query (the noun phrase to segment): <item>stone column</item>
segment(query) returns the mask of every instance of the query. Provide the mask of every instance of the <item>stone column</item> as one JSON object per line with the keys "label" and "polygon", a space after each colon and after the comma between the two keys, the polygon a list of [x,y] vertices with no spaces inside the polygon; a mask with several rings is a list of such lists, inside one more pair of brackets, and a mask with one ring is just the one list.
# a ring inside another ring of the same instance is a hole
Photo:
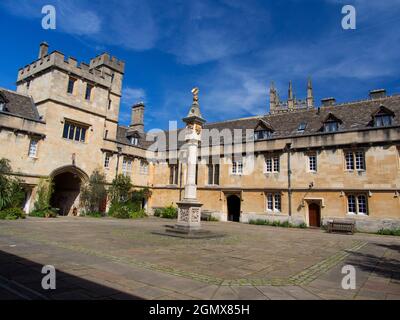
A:
{"label": "stone column", "polygon": [[196,175],[197,155],[198,141],[193,139],[194,140],[190,140],[187,144],[188,151],[187,160],[187,178],[186,180],[184,197],[187,200],[196,200],[197,198],[197,194]]}
{"label": "stone column", "polygon": [[198,89],[194,88],[192,91],[193,95],[193,103],[187,117],[182,120],[186,123],[186,131],[185,138],[187,150],[187,166],[185,188],[183,201],[177,203],[178,205],[178,220],[175,227],[186,232],[197,230],[201,229],[201,209],[202,205],[197,198],[196,170],[198,146],[201,139],[202,126],[205,122],[201,115],[200,108],[198,102]]}

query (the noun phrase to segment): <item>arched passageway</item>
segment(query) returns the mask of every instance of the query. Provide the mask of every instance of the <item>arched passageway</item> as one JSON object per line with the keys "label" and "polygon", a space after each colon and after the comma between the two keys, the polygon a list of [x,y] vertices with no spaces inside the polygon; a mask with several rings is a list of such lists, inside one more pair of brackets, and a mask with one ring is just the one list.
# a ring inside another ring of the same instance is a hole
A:
{"label": "arched passageway", "polygon": [[54,185],[54,191],[51,198],[51,207],[58,209],[58,214],[63,216],[72,215],[77,215],[79,210],[79,197],[81,185],[83,183],[86,176],[83,172],[78,169],[74,167],[67,168],[63,168],[56,171],[52,174],[52,178]]}

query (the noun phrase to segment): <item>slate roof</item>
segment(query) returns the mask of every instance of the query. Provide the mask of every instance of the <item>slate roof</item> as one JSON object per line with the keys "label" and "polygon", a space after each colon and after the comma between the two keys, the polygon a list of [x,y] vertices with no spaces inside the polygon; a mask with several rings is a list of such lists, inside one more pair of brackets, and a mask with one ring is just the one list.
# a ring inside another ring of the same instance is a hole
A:
{"label": "slate roof", "polygon": [[[400,95],[395,95],[378,99],[353,102],[311,109],[271,114],[246,118],[204,124],[204,129],[216,129],[220,132],[227,129],[231,131],[235,129],[243,129],[243,139],[245,139],[245,129],[255,129],[261,123],[267,123],[273,130],[271,137],[265,140],[270,140],[284,138],[293,138],[308,135],[317,135],[324,134],[322,130],[324,122],[328,119],[336,119],[340,120],[339,132],[373,129],[373,115],[383,106],[394,113],[392,127],[400,127]],[[306,127],[304,131],[298,131],[300,123],[305,123]],[[179,142],[178,147],[185,143],[186,142]],[[168,141],[168,135],[171,132],[166,132]],[[203,144],[205,139],[203,138]]]}
{"label": "slate roof", "polygon": [[39,121],[41,120],[39,114],[35,105],[32,98],[29,96],[17,93],[6,89],[0,88],[0,99],[5,100],[6,104],[6,109],[2,113],[14,115],[27,119],[32,120]]}
{"label": "slate roof", "polygon": [[[130,140],[128,136],[128,132],[129,128],[124,126],[118,126],[117,129],[117,142],[128,145],[131,145]],[[138,147],[144,148],[146,149],[151,146],[154,142],[152,141],[146,141],[146,134],[139,134],[138,136],[139,140],[139,144]]]}

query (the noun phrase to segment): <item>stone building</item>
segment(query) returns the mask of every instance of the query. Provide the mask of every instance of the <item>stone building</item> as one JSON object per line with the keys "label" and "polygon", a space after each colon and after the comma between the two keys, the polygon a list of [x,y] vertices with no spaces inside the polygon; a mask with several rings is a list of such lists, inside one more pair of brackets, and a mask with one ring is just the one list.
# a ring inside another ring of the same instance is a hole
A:
{"label": "stone building", "polygon": [[[315,106],[311,81],[308,80],[306,100],[297,100],[290,83],[287,102],[281,102],[274,84],[270,90],[270,108],[266,115],[204,124],[197,167],[198,198],[203,204],[203,211],[223,221],[247,222],[252,219],[286,220],[318,227],[331,218],[354,218],[360,230],[374,231],[400,225],[400,95],[388,96],[385,90],[372,90],[366,100],[339,104],[332,98],[324,99],[319,107]],[[10,159],[14,174],[23,179],[27,194],[25,208],[26,212],[32,210],[39,178],[52,177],[56,185],[51,204],[60,209],[60,214],[79,214],[79,200],[80,186],[97,167],[105,172],[109,184],[118,172],[130,176],[136,188],[149,187],[152,192],[152,197],[143,201],[150,215],[155,208],[173,204],[182,200],[185,181],[185,148],[181,130],[149,134],[144,131],[144,103],[138,103],[132,107],[132,122],[127,128],[118,124],[124,63],[106,53],[92,59],[89,64],[81,63],[56,51],[48,54],[48,45],[44,43],[40,46],[38,59],[18,71],[17,92],[0,89],[0,156]]]}

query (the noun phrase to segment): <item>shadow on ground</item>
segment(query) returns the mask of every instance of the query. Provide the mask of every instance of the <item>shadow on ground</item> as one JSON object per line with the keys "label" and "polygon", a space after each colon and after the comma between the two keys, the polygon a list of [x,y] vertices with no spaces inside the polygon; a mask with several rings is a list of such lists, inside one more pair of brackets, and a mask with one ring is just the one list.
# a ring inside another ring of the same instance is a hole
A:
{"label": "shadow on ground", "polygon": [[[391,257],[395,255],[390,255],[389,257],[373,255],[374,254],[367,254],[360,252],[352,252],[351,257],[348,261],[348,264],[350,264],[357,268],[369,273],[373,273],[379,276],[387,278],[396,280],[400,280],[400,260]],[[376,243],[375,246],[379,247],[383,247],[393,251],[396,256],[400,251],[400,245],[390,244],[382,244]]]}
{"label": "shadow on ground", "polygon": [[42,280],[45,275],[41,273],[43,265],[0,250],[0,300],[102,300],[106,299],[121,300],[142,300],[141,298],[79,277],[60,271],[56,271],[56,290],[44,290],[41,285]]}

